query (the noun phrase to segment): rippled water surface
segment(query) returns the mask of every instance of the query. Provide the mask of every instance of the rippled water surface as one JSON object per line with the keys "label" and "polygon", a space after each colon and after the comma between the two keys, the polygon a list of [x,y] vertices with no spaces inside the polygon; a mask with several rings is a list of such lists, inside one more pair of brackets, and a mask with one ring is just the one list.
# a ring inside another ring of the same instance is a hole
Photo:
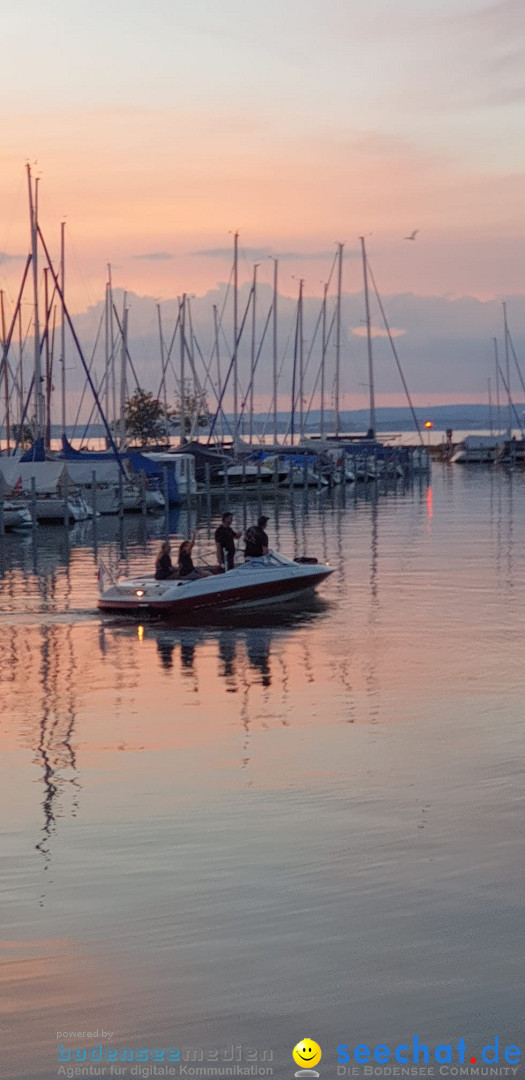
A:
{"label": "rippled water surface", "polygon": [[[337,567],[315,601],[302,608],[261,611],[215,626],[132,625],[99,616],[95,608],[97,555],[128,570],[152,565],[164,522],[99,522],[94,552],[92,526],[40,529],[35,547],[29,537],[0,537],[0,671],[1,729],[2,1067],[7,1077],[57,1077],[57,1032],[106,1030],[118,1047],[272,1047],[277,1076],[293,1076],[290,1048],[307,1032],[323,1046],[322,1076],[334,1076],[337,1043],[400,1042],[415,1033],[431,1045],[464,1037],[475,1050],[493,1035],[518,1044],[523,1013],[525,597],[525,476],[437,467],[431,484],[384,494],[288,494],[264,503],[272,545],[289,554],[313,554]],[[196,525],[201,553],[208,555],[219,506],[181,514],[170,523],[174,537]],[[260,508],[245,507],[248,521]]]}

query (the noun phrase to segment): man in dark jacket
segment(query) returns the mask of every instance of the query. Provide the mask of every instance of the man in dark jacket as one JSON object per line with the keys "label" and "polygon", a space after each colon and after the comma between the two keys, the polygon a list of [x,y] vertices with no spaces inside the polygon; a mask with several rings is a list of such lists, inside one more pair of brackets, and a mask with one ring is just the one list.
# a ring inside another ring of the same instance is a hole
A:
{"label": "man in dark jacket", "polygon": [[267,534],[265,530],[268,520],[267,516],[260,516],[256,525],[250,527],[245,534],[245,558],[256,558],[268,554],[269,548],[269,543]]}
{"label": "man in dark jacket", "polygon": [[216,530],[214,535],[216,546],[217,563],[220,568],[230,570],[234,568],[235,546],[235,540],[241,538],[241,533],[235,533],[232,528],[233,515],[229,512],[225,512],[222,516],[222,523]]}

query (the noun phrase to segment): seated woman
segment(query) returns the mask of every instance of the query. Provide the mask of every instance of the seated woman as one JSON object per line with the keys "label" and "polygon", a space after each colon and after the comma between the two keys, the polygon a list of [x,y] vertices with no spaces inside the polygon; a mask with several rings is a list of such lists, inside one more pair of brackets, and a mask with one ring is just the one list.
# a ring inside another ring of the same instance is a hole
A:
{"label": "seated woman", "polygon": [[173,566],[170,556],[171,547],[169,541],[164,541],[161,546],[155,565],[155,580],[166,580],[178,577],[178,572]]}
{"label": "seated woman", "polygon": [[178,561],[179,578],[187,581],[195,580],[209,575],[207,571],[196,569],[192,559],[192,552],[195,542],[195,532],[193,532],[190,540],[186,540],[182,542],[179,548]]}

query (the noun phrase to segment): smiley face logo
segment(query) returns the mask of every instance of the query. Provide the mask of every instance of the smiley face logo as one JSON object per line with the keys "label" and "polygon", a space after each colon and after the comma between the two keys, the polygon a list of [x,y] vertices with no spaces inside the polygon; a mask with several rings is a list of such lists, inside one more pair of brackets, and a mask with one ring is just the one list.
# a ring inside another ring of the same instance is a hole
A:
{"label": "smiley face logo", "polygon": [[297,1043],[293,1050],[292,1054],[294,1062],[299,1066],[305,1069],[315,1066],[320,1062],[322,1054],[320,1046],[314,1041],[309,1038],[304,1038]]}

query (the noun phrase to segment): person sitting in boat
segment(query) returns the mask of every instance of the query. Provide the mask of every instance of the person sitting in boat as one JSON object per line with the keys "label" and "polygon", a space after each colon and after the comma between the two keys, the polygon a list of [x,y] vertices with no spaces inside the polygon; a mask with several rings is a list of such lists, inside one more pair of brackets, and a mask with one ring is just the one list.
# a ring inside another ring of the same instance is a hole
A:
{"label": "person sitting in boat", "polygon": [[161,546],[155,565],[155,580],[166,580],[178,577],[178,571],[173,566],[170,556],[171,547],[169,541],[164,541]]}
{"label": "person sitting in boat", "polygon": [[245,550],[244,552],[245,558],[258,558],[268,554],[269,548],[269,540],[265,528],[269,519],[265,516],[260,516],[257,522],[257,524],[248,528],[245,534]]}
{"label": "person sitting in boat", "polygon": [[190,540],[185,540],[180,544],[178,556],[178,569],[179,579],[189,581],[196,580],[202,577],[208,576],[208,571],[196,569],[192,559],[192,552],[195,542],[196,533],[193,532]]}
{"label": "person sitting in boat", "polygon": [[222,523],[216,530],[214,536],[216,545],[217,563],[220,570],[226,569],[230,570],[234,568],[235,548],[235,540],[241,538],[241,533],[234,532],[232,528],[233,515],[229,512],[225,512],[222,516]]}

